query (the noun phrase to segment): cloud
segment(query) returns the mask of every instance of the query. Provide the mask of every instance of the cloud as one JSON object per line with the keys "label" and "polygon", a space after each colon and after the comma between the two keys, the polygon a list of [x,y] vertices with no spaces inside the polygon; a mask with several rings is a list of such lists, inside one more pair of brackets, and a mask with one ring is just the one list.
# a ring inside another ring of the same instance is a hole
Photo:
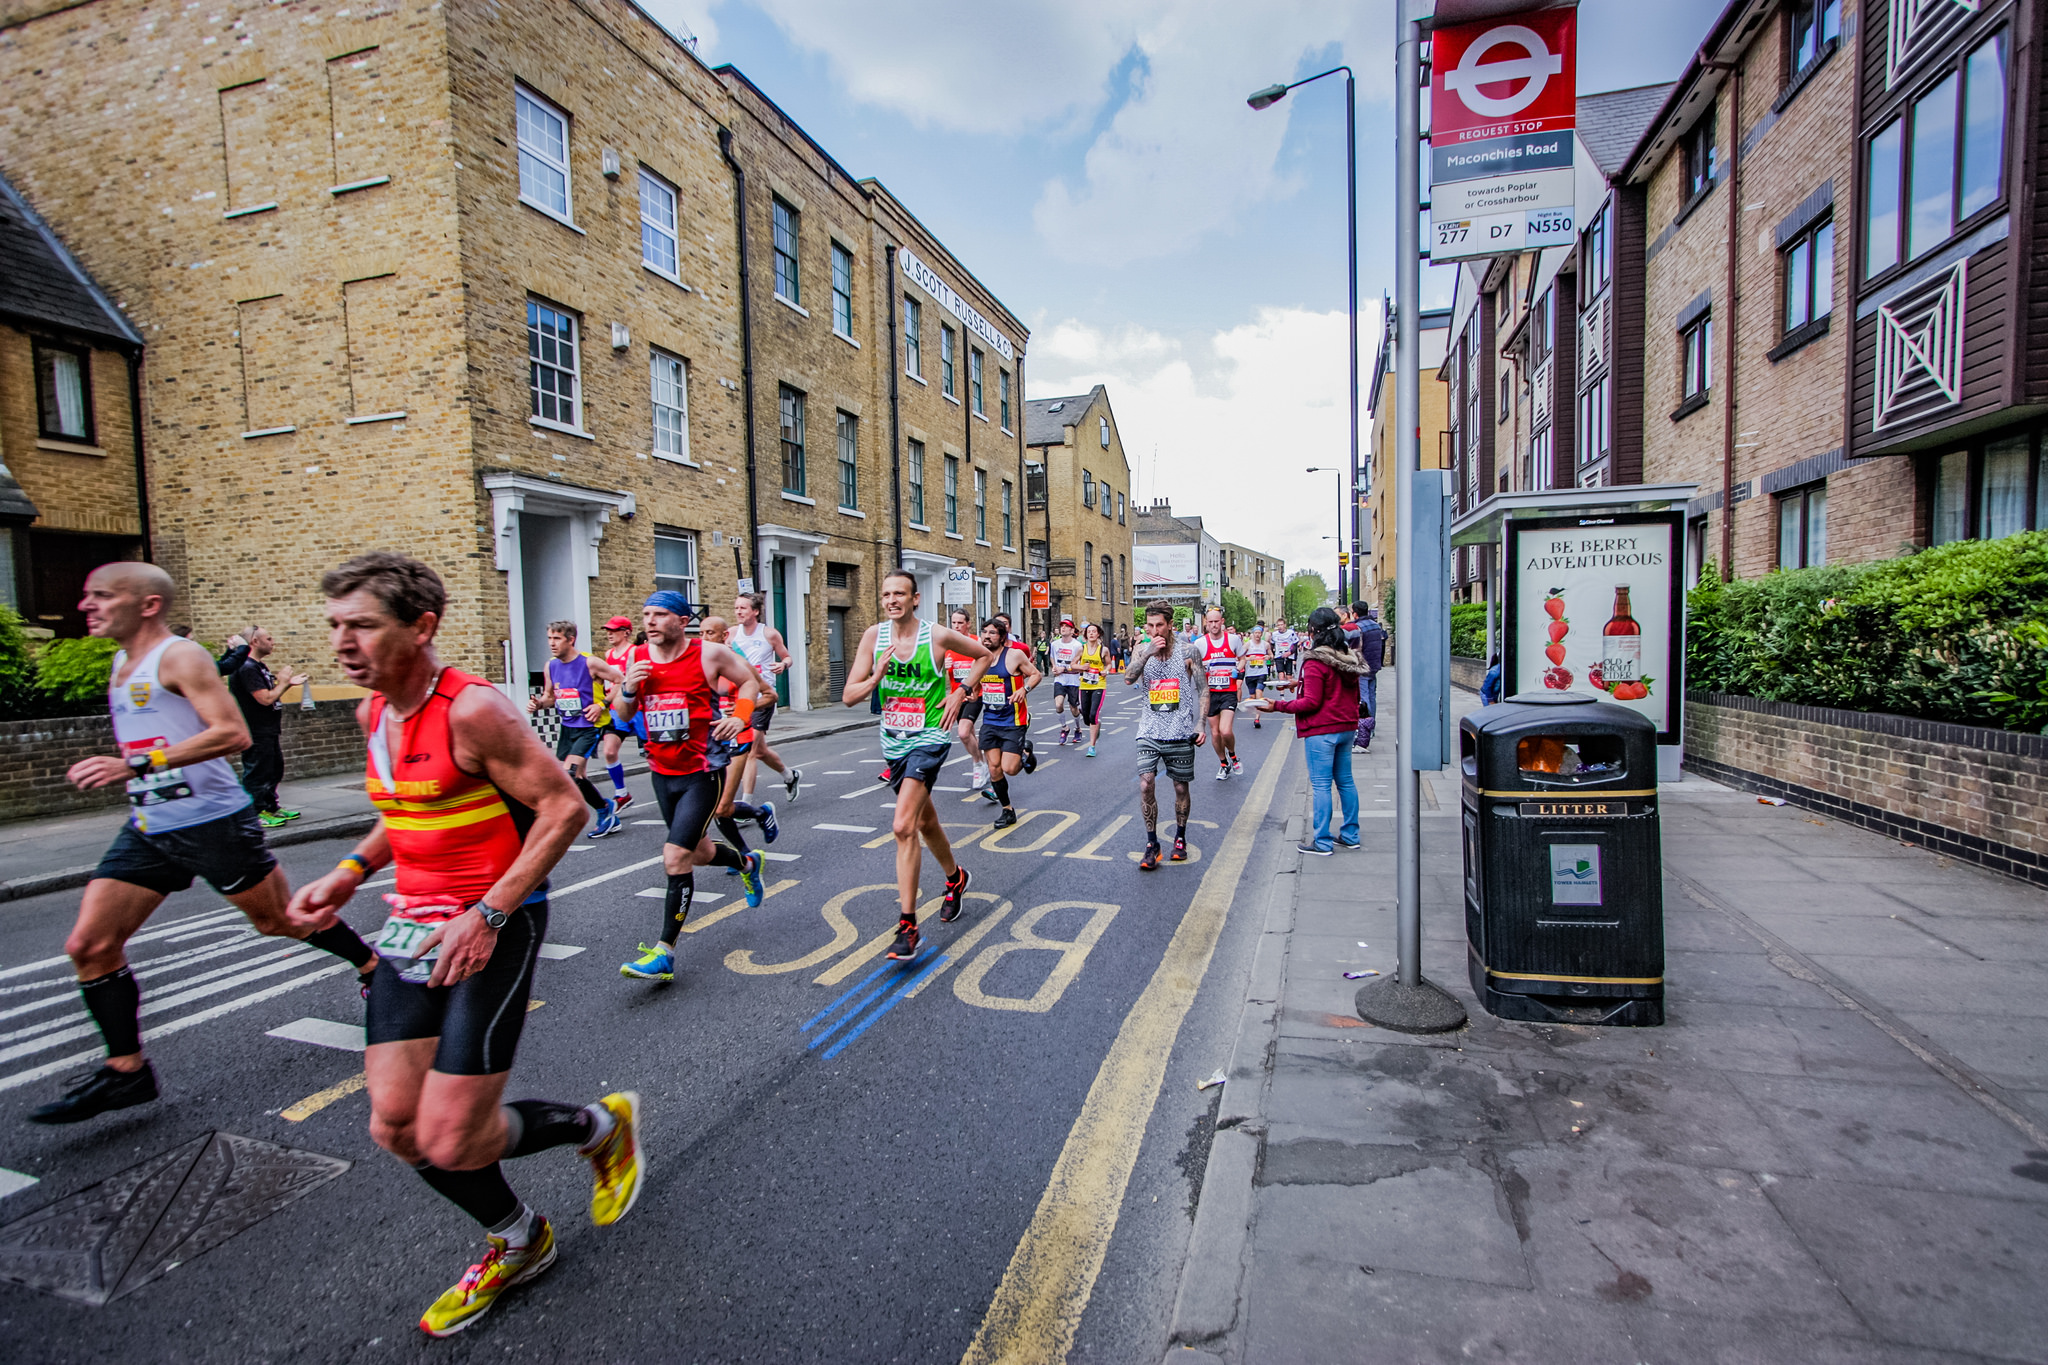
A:
{"label": "cloud", "polygon": [[[1033,395],[1084,392],[1096,382],[1106,384],[1132,470],[1134,491],[1140,499],[1169,498],[1177,515],[1200,515],[1216,537],[1282,556],[1290,571],[1306,566],[1332,576],[1336,546],[1321,537],[1336,533],[1342,498],[1340,476],[1304,472],[1311,465],[1344,466],[1349,460],[1346,314],[1265,307],[1249,322],[1187,341],[1139,327],[1104,330],[1073,318],[1034,331],[1031,350]],[[1368,350],[1378,332],[1377,301],[1361,301],[1360,335]]]}
{"label": "cloud", "polygon": [[639,0],[643,8],[670,33],[683,40],[696,39],[696,53],[709,62],[718,44],[719,30],[711,11],[720,0]]}

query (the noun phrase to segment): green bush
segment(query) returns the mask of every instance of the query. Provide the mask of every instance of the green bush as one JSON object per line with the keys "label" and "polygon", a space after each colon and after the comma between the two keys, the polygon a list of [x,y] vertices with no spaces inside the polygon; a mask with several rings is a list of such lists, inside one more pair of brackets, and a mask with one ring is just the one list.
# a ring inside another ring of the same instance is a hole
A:
{"label": "green bush", "polygon": [[86,637],[51,641],[42,651],[38,667],[37,683],[41,691],[58,700],[75,704],[104,703],[110,679],[113,657],[119,646],[111,639]]}
{"label": "green bush", "polygon": [[1798,704],[1892,713],[2031,732],[2048,728],[2048,532],[2031,532],[1992,541],[1964,541],[1873,564],[1775,572],[1762,578],[1724,584],[1710,571],[1688,597],[1687,684],[1691,690],[1729,693]]}
{"label": "green bush", "polygon": [[10,608],[0,604],[0,718],[10,718],[29,708],[36,693],[36,665],[24,628],[24,619]]}
{"label": "green bush", "polygon": [[1485,658],[1487,606],[1482,603],[1452,603],[1451,608],[1451,654],[1464,657]]}
{"label": "green bush", "polygon": [[1242,633],[1252,629],[1257,619],[1255,607],[1247,596],[1233,588],[1224,588],[1222,594],[1221,605],[1227,626],[1232,630]]}

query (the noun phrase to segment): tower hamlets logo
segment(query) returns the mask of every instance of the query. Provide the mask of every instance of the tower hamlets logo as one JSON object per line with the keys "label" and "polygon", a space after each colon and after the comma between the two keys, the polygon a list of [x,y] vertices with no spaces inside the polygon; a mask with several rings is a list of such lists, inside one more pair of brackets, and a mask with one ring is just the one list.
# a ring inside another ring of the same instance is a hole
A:
{"label": "tower hamlets logo", "polygon": [[[1443,74],[1443,84],[1472,111],[1486,118],[1508,118],[1525,110],[1540,97],[1549,79],[1563,71],[1563,56],[1551,52],[1541,36],[1523,25],[1505,24],[1490,30],[1464,50],[1458,66]],[[1525,82],[1518,91],[1503,98],[1481,94],[1481,86],[1506,84],[1517,81]],[[1483,56],[1503,45],[1520,49],[1522,56],[1481,65]]]}

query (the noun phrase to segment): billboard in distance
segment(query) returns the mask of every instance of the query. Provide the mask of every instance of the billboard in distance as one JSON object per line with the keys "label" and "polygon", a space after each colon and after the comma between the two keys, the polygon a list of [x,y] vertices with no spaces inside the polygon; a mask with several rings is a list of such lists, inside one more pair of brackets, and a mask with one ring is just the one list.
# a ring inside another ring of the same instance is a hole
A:
{"label": "billboard in distance", "polygon": [[1171,585],[1195,585],[1199,578],[1199,543],[1134,545],[1132,561],[1135,585],[1141,589]]}
{"label": "billboard in distance", "polygon": [[1430,154],[1431,261],[1438,262],[1569,244],[1574,240],[1575,10],[1565,8],[1528,12],[1436,29],[1432,35]]}

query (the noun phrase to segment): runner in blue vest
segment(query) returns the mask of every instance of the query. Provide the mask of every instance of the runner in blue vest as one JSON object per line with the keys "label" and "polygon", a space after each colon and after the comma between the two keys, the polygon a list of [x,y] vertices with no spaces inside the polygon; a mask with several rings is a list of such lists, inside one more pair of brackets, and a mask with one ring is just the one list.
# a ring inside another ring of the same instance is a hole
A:
{"label": "runner in blue vest", "polygon": [[568,620],[550,621],[547,632],[551,656],[545,667],[545,691],[529,699],[528,711],[553,710],[560,725],[555,752],[586,802],[597,814],[596,826],[587,837],[597,839],[613,834],[623,825],[614,803],[603,797],[585,775],[588,764],[610,719],[603,684],[618,685],[624,674],[610,664],[577,650],[578,624]]}

